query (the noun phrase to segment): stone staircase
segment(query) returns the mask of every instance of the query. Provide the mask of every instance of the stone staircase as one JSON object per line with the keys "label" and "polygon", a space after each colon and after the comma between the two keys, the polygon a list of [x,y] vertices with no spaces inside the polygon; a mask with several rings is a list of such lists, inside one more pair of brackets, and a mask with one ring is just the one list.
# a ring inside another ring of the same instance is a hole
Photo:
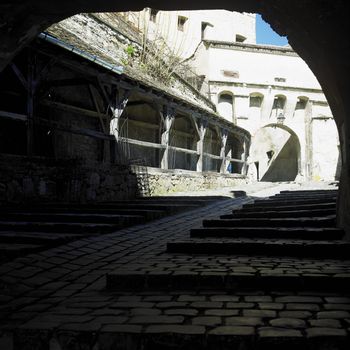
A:
{"label": "stone staircase", "polygon": [[3,205],[0,209],[0,262],[4,262],[26,254],[36,252],[55,246],[85,237],[113,232],[120,229],[140,224],[184,211],[195,209],[225,198],[220,196],[202,197],[152,197],[130,200],[90,204],[58,203],[34,203],[26,205]]}
{"label": "stone staircase", "polygon": [[[343,241],[344,232],[336,226],[336,202],[337,192],[332,190],[306,191],[283,191],[279,194],[263,200],[259,199],[217,219],[203,219],[201,227],[191,228],[189,238],[168,241],[166,251],[144,261],[123,266],[108,274],[106,280],[111,295],[126,295],[130,311],[137,306],[141,316],[132,318],[125,327],[141,324],[141,328],[136,332],[145,342],[145,349],[175,349],[175,337],[181,349],[282,349],[318,349],[346,350],[350,345],[348,329],[350,324],[350,275],[349,260],[350,242]],[[147,295],[152,295],[156,304],[148,305],[146,312],[141,304],[148,299]]]}
{"label": "stone staircase", "polygon": [[[249,204],[244,204],[240,210],[236,210],[231,214],[222,215],[219,219],[203,219],[201,227],[190,229],[190,238],[183,240],[175,240],[167,243],[167,253],[177,256],[189,256],[194,257],[203,255],[208,259],[214,255],[233,255],[274,257],[345,259],[349,256],[350,243],[342,240],[344,234],[343,230],[336,227],[336,191],[287,191],[263,200],[259,199]],[[260,273],[249,268],[244,270],[242,274],[236,273],[230,273],[230,267],[221,264],[210,269],[197,270],[183,269],[179,273],[177,264],[172,272],[169,268],[164,274],[158,272],[155,277],[151,274],[143,274],[139,272],[135,275],[129,270],[121,275],[117,273],[108,275],[107,280],[108,287],[123,286],[127,288],[129,282],[143,290],[148,288],[175,289],[182,285],[191,288],[211,288],[215,286],[225,290],[231,290],[239,286],[244,287],[247,283],[251,288],[256,282],[263,283],[266,288],[270,287],[273,280],[282,287],[296,285],[301,285],[305,290],[314,285],[324,289],[350,288],[347,284],[349,276],[344,276],[329,269],[330,273],[314,275],[301,273],[296,269],[288,273],[272,274]],[[332,283],[324,285],[325,281]]]}

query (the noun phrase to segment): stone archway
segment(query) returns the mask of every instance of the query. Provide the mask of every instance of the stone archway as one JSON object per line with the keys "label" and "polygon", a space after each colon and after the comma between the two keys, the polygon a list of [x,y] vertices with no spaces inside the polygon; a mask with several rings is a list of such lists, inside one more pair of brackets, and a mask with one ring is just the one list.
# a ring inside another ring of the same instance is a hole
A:
{"label": "stone archway", "polygon": [[301,172],[300,161],[301,148],[298,136],[289,128],[285,126],[277,124],[269,124],[259,129],[253,137],[250,151],[251,167],[256,167],[256,179],[260,181],[280,182],[287,181],[294,181]]}

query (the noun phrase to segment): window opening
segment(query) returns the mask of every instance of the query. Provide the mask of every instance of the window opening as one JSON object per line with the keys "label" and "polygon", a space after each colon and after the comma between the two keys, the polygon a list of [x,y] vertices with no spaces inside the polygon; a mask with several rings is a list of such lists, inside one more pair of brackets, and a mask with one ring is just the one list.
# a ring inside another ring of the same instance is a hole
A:
{"label": "window opening", "polygon": [[178,16],[178,30],[180,31],[184,31],[184,28],[187,21],[187,18],[183,16]]}
{"label": "window opening", "polygon": [[150,21],[155,23],[157,18],[157,15],[159,11],[155,9],[150,9]]}
{"label": "window opening", "polygon": [[245,41],[247,38],[242,35],[238,34],[237,33],[235,40],[236,42],[241,43],[245,42]]}

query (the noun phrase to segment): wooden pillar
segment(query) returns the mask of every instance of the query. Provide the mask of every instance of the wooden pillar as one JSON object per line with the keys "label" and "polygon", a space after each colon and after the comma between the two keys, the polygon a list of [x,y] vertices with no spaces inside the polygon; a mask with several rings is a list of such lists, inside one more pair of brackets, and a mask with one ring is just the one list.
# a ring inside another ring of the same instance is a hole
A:
{"label": "wooden pillar", "polygon": [[[312,102],[308,101],[306,106],[305,113],[305,175],[307,180],[311,180],[313,175],[312,173],[313,163],[313,159],[312,132]],[[298,166],[301,168],[301,165]]]}
{"label": "wooden pillar", "polygon": [[109,124],[109,131],[110,135],[113,135],[115,140],[113,160],[112,160],[115,164],[121,161],[120,157],[116,156],[118,155],[120,131],[120,126],[119,124],[120,118],[126,107],[128,102],[131,91],[126,89],[122,91],[117,88],[112,90],[111,102],[111,106],[112,114]]}
{"label": "wooden pillar", "polygon": [[249,154],[249,150],[250,144],[249,140],[245,137],[243,137],[243,149],[242,160],[244,161],[241,172],[242,175],[246,175],[247,174],[248,166],[247,161]]}
{"label": "wooden pillar", "polygon": [[197,151],[199,155],[199,157],[197,163],[197,170],[198,172],[202,172],[203,170],[203,163],[204,159],[203,155],[204,151],[204,140],[208,125],[208,121],[204,119],[200,120],[198,128],[199,130],[199,140],[197,144]]}
{"label": "wooden pillar", "polygon": [[169,140],[170,130],[174,122],[176,113],[175,109],[170,107],[166,105],[164,105],[161,114],[163,120],[164,128],[161,137],[161,144],[165,147],[161,161],[161,169],[169,169]]}
{"label": "wooden pillar", "polygon": [[[110,118],[108,108],[107,109],[105,114],[103,114],[99,105],[97,97],[97,92],[94,88],[92,84],[89,84],[89,89],[91,98],[94,105],[99,118],[102,130],[105,135],[110,135]],[[111,162],[110,141],[111,140],[105,139],[103,141],[102,139],[103,145],[103,157],[102,161],[105,163],[109,163]],[[103,120],[106,119],[106,122]]]}
{"label": "wooden pillar", "polygon": [[112,115],[110,123],[110,134],[114,136],[117,141],[118,141],[120,135],[119,122],[120,118],[126,107],[130,94],[130,90],[124,90],[122,93],[119,89],[115,89],[112,98]]}
{"label": "wooden pillar", "polygon": [[220,130],[221,142],[221,147],[220,154],[221,160],[220,173],[225,173],[226,171],[226,153],[225,153],[228,136],[228,130],[224,129],[222,129]]}
{"label": "wooden pillar", "polygon": [[34,104],[35,82],[35,62],[33,54],[29,48],[28,58],[27,83],[27,156],[33,156],[34,140]]}

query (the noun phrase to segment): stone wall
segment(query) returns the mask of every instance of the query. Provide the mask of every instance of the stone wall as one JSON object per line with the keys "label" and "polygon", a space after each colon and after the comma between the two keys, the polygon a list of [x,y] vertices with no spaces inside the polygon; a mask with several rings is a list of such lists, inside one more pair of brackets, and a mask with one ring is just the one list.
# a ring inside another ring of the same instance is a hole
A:
{"label": "stone wall", "polygon": [[29,158],[21,156],[5,155],[0,155],[0,167],[2,170],[0,174],[0,202],[18,203],[36,201],[68,201],[77,202],[106,201],[135,198],[137,191],[137,185],[136,176],[131,172],[129,168],[107,165],[99,163],[83,163],[77,160],[64,160],[58,161],[37,157]]}
{"label": "stone wall", "polygon": [[193,192],[208,189],[212,189],[242,185],[247,183],[247,179],[246,176],[237,174],[224,174],[209,172],[198,173],[194,171],[180,170],[163,170],[152,168],[136,169],[138,179],[140,185],[149,190],[150,195],[154,196],[177,192],[189,191]]}
{"label": "stone wall", "polygon": [[0,203],[48,202],[52,201],[65,202],[76,202],[83,203],[121,200],[134,198],[139,195],[160,195],[183,191],[196,191],[240,185],[247,182],[246,177],[238,174],[198,173],[194,171],[178,170],[162,170],[154,168],[137,166],[125,167],[91,162],[87,163],[79,160],[56,160],[39,157],[30,158],[22,156],[0,154],[0,166],[2,170],[0,174]]}

